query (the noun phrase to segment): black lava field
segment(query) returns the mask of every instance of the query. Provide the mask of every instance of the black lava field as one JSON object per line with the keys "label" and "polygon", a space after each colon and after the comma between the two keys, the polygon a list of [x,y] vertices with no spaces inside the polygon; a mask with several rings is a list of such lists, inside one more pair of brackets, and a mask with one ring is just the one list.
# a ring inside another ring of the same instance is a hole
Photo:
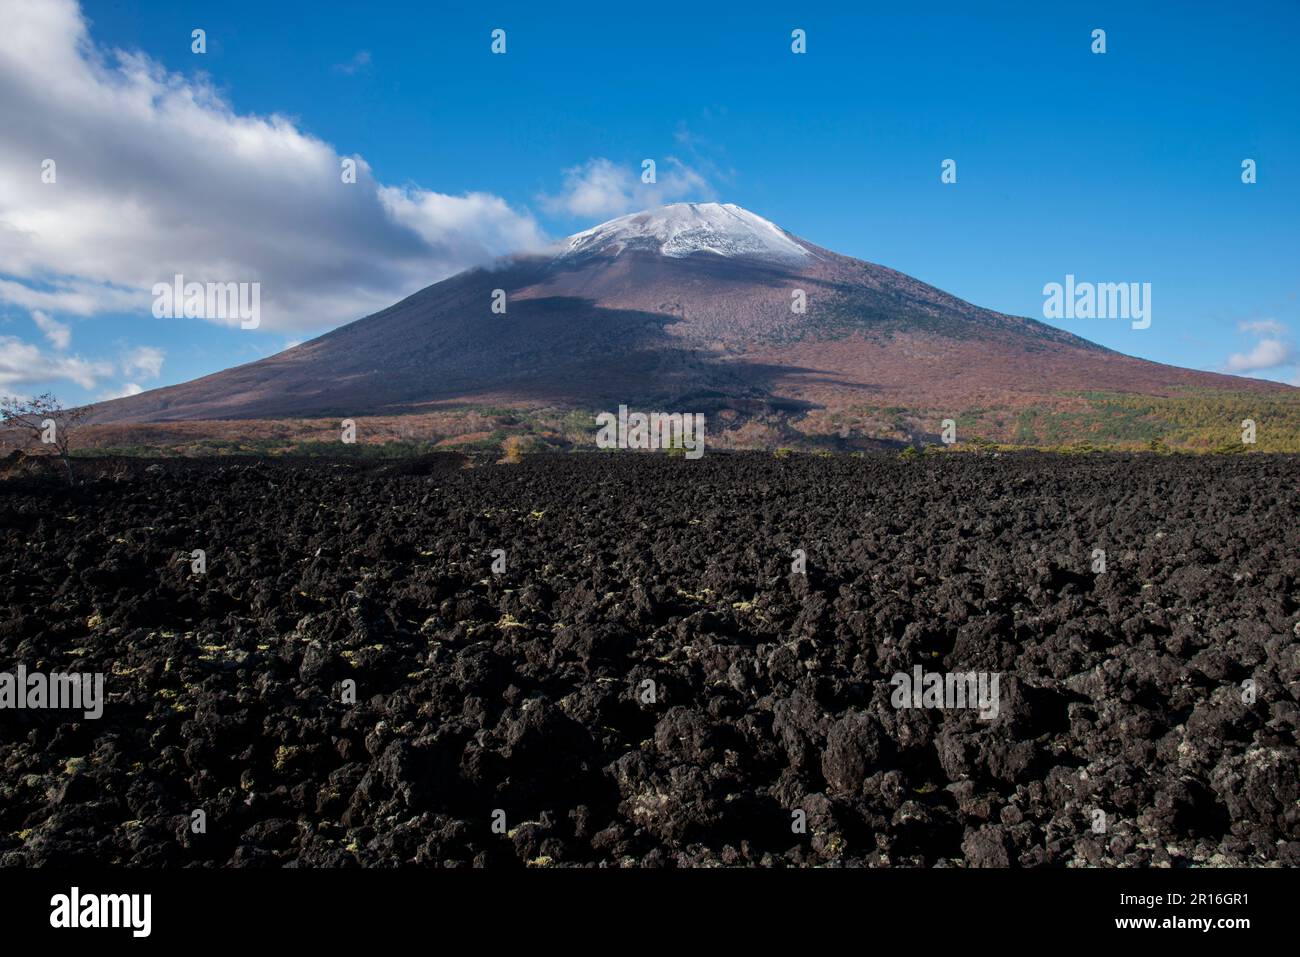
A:
{"label": "black lava field", "polygon": [[[1260,456],[965,454],[847,457],[711,453],[698,460],[623,452],[543,456],[470,468],[451,455],[389,465],[311,460],[82,461],[76,489],[52,472],[0,480],[0,670],[104,675],[103,715],[32,707],[0,710],[0,865],[267,866],[1231,866],[1300,865],[1300,458]],[[996,717],[965,707],[898,706],[893,677],[921,673],[998,675]]]}

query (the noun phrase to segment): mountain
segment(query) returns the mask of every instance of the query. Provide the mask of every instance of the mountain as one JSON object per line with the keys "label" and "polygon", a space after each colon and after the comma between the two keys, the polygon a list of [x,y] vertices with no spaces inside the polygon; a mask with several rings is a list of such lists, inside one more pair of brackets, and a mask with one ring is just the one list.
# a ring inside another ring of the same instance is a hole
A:
{"label": "mountain", "polygon": [[[90,419],[98,423],[402,414],[461,404],[611,408],[621,404],[679,411],[739,410],[746,415],[876,407],[957,410],[980,406],[1018,407],[1071,393],[1094,392],[1164,395],[1187,389],[1271,391],[1286,386],[1171,367],[1122,355],[1040,322],[980,308],[899,272],[820,248],[735,205],[675,204],[621,217],[570,237],[542,255],[514,256],[440,281],[383,310],[274,356],[196,380],[99,404]],[[493,312],[494,291],[505,292],[505,314]]]}

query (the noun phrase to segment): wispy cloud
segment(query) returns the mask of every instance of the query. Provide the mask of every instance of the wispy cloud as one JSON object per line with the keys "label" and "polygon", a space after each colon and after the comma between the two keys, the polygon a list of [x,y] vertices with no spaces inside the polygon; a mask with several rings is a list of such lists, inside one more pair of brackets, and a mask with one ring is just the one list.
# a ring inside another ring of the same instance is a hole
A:
{"label": "wispy cloud", "polygon": [[[151,300],[144,290],[123,288],[112,283],[66,277],[49,280],[34,278],[25,283],[7,279],[0,279],[0,300],[30,310],[41,309],[88,317],[98,312],[125,311],[138,308],[147,311]],[[4,223],[0,219],[0,250],[4,249]],[[3,203],[3,184],[0,182],[0,203]],[[7,268],[12,269],[12,263],[0,263]],[[5,160],[0,155],[0,168]]]}
{"label": "wispy cloud", "polygon": [[368,72],[372,61],[371,53],[366,50],[361,50],[345,63],[336,64],[331,68],[335,72],[350,76],[360,73]]}
{"label": "wispy cloud", "polygon": [[710,200],[715,198],[714,191],[703,175],[671,155],[656,163],[656,183],[642,182],[642,167],[616,164],[605,158],[595,158],[564,171],[564,185],[560,193],[538,197],[544,209],[552,213],[584,218],[604,218],[680,200]]}
{"label": "wispy cloud", "polygon": [[1269,335],[1274,336],[1289,336],[1289,329],[1283,324],[1272,319],[1245,321],[1238,324],[1238,330],[1253,333],[1263,336]]}
{"label": "wispy cloud", "polygon": [[115,372],[112,363],[73,356],[49,355],[38,347],[11,336],[0,336],[0,390],[7,392],[14,386],[40,384],[58,380],[70,381],[85,389],[92,389]]}
{"label": "wispy cloud", "polygon": [[114,398],[144,391],[135,379],[158,379],[161,375],[165,359],[165,350],[150,346],[138,346],[123,353],[117,362],[63,354],[70,344],[70,335],[66,327],[37,311],[32,317],[59,352],[52,353],[14,336],[0,336],[0,392],[13,393],[15,386],[38,386],[42,389],[55,382],[71,383],[86,390],[93,390],[119,374],[127,380],[119,387],[100,394],[99,399]]}
{"label": "wispy cloud", "polygon": [[71,333],[68,326],[51,318],[45,313],[39,310],[33,310],[31,314],[33,321],[50,343],[57,349],[61,351],[69,347],[71,340]]}
{"label": "wispy cloud", "polygon": [[124,355],[121,360],[121,369],[124,375],[152,379],[158,378],[161,374],[165,357],[165,352],[161,348],[142,346],[134,349]]}

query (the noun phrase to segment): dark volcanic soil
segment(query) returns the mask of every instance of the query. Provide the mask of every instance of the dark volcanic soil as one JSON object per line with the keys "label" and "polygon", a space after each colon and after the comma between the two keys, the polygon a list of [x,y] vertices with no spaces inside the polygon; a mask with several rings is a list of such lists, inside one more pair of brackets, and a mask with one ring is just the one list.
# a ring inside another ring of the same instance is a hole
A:
{"label": "dark volcanic soil", "polygon": [[[1296,457],[1019,456],[835,459],[709,454],[697,462],[626,453],[559,457],[472,469],[251,462],[86,465],[77,491],[46,478],[0,481],[0,670],[105,672],[108,699],[99,721],[68,711],[0,710],[0,864],[264,865],[577,864],[1163,865],[1300,864],[1300,498]],[[998,672],[1001,714],[989,721],[968,710],[895,709],[890,678],[919,664],[927,670]],[[807,551],[807,575],[791,574],[791,550]],[[207,551],[207,574],[191,574],[191,550]],[[506,573],[491,572],[494,548],[506,549]],[[1092,572],[1093,549],[1106,550],[1106,572]],[[206,833],[192,833],[191,812],[205,811]]]}

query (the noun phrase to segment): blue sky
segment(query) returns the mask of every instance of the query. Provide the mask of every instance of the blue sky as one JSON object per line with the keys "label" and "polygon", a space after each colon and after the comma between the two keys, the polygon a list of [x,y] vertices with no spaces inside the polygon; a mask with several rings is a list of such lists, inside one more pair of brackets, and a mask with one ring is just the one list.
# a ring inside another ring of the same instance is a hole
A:
{"label": "blue sky", "polygon": [[[1300,85],[1294,52],[1300,5],[1095,3],[926,4],[904,12],[895,4],[373,4],[49,0],[52,13],[37,17],[22,0],[0,0],[7,21],[21,20],[0,43],[0,117],[20,134],[0,146],[0,253],[0,392],[53,391],[71,402],[178,382],[270,354],[515,245],[533,245],[660,200],[736,202],[812,242],[903,271],[984,307],[1042,318],[1044,284],[1065,279],[1152,284],[1152,326],[1137,331],[1121,320],[1057,320],[1054,324],[1126,353],[1176,364],[1300,383],[1300,239]],[[264,325],[255,332],[197,319],[154,319],[142,289],[182,268],[194,279],[257,277],[264,285]],[[362,159],[363,180],[344,193],[328,174],[343,155]],[[658,190],[638,187],[642,158],[659,163]],[[59,160],[57,184],[39,183],[42,158]],[[491,55],[490,32],[506,29],[507,54]],[[807,30],[807,54],[790,52],[793,28]],[[957,160],[957,184],[940,183],[940,163]],[[1244,158],[1257,161],[1258,183],[1241,183]],[[191,52],[192,29],[206,30],[206,53]],[[1091,53],[1093,29],[1106,30],[1106,53]]]}

